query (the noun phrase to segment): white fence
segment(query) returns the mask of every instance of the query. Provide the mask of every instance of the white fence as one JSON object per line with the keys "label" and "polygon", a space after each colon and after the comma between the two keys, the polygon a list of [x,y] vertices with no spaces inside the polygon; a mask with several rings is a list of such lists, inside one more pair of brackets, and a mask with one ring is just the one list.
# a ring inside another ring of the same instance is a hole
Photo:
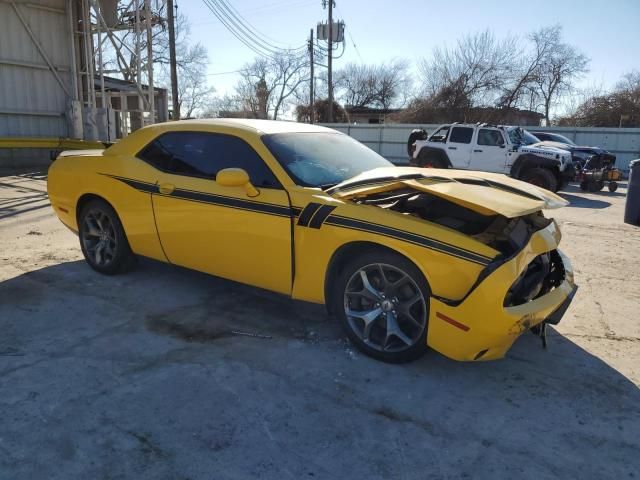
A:
{"label": "white fence", "polygon": [[[579,145],[598,146],[606,149],[617,156],[616,166],[628,173],[629,168],[629,162],[634,159],[640,158],[640,128],[595,128],[557,127],[526,127],[530,130],[547,131],[564,135]],[[408,164],[407,141],[411,130],[418,128],[424,128],[431,134],[440,125],[426,124],[383,124],[379,125],[359,124],[324,124],[327,126],[345,133],[358,140],[394,163],[399,164]]]}

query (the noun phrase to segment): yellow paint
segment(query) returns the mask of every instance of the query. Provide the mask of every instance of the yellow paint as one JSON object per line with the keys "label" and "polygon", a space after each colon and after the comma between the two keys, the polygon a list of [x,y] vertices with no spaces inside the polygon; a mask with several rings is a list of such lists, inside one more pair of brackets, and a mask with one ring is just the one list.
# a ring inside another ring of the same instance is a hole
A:
{"label": "yellow paint", "polygon": [[14,149],[19,148],[37,148],[57,150],[86,149],[104,149],[104,145],[100,142],[74,139],[49,137],[0,137],[0,148]]}
{"label": "yellow paint", "polygon": [[[547,295],[520,307],[506,308],[502,306],[506,291],[534,257],[557,247],[560,235],[555,222],[534,235],[529,243],[518,255],[491,274],[459,305],[454,307],[438,299],[461,300],[470,290],[484,266],[467,259],[380,234],[324,223],[320,229],[298,226],[296,218],[253,211],[252,206],[269,205],[277,209],[302,209],[311,202],[336,207],[331,214],[417,234],[490,258],[497,256],[497,251],[459,232],[427,222],[415,217],[370,206],[359,205],[339,194],[331,196],[319,189],[296,186],[261,141],[262,134],[289,131],[317,131],[323,128],[286,122],[222,120],[172,122],[143,128],[106,150],[86,152],[64,152],[49,169],[48,193],[54,210],[64,224],[76,232],[78,202],[85,195],[97,195],[111,204],[119,215],[132,249],[137,254],[172,263],[289,295],[296,299],[319,303],[325,302],[325,277],[331,258],[338,249],[353,242],[367,242],[384,246],[404,255],[422,271],[433,293],[427,342],[433,348],[452,358],[471,361],[480,350],[489,349],[483,360],[501,357],[521,332],[522,326],[539,322],[559,306],[571,291],[573,280],[570,271],[564,284]],[[256,196],[238,172],[227,172],[221,181],[162,173],[134,155],[163,132],[180,130],[223,133],[243,138],[261,156],[282,185],[282,189],[258,188]],[[178,197],[192,192],[238,202],[247,207],[236,208]],[[465,332],[435,317],[439,312],[471,328]],[[139,181],[155,193],[141,191],[117,178]],[[468,199],[456,198],[459,203],[482,204],[475,194]],[[455,197],[464,197],[464,187],[455,191]],[[517,188],[526,189],[527,185],[517,181]]]}

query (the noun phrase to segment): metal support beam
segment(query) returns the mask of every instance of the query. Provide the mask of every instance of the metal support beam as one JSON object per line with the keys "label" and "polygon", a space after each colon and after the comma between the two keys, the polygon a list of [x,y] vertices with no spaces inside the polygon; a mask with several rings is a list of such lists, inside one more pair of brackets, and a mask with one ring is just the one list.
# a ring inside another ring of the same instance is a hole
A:
{"label": "metal support beam", "polygon": [[[126,65],[127,61],[122,54],[121,50],[116,41],[112,32],[108,27],[103,17],[95,0],[89,0],[96,14],[97,18],[105,29],[106,33],[116,52],[116,54],[122,63]],[[136,87],[140,96],[145,97],[144,93],[136,83]]]}
{"label": "metal support beam", "polygon": [[[28,62],[20,61],[5,59],[0,59],[0,65],[16,66],[29,68],[43,70],[48,70],[51,68],[47,65]],[[60,66],[54,66],[55,70],[62,73],[69,71],[69,68]]]}

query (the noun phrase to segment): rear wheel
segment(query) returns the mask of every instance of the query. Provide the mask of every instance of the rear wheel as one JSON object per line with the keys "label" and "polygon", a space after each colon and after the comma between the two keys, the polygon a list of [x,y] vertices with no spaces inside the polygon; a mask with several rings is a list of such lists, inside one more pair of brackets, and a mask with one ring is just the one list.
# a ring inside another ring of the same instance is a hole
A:
{"label": "rear wheel", "polygon": [[610,181],[608,185],[608,188],[610,192],[614,192],[617,190],[618,186],[617,182],[613,181]]}
{"label": "rear wheel", "polygon": [[368,355],[385,362],[398,363],[411,361],[423,355],[427,349],[426,340],[428,322],[430,290],[425,279],[416,266],[400,255],[390,252],[373,250],[358,257],[347,264],[338,276],[333,297],[333,310],[339,318],[349,337],[359,349]]}
{"label": "rear wheel", "polygon": [[131,250],[122,225],[116,213],[111,206],[104,201],[96,199],[88,202],[82,209],[78,218],[81,249],[88,264],[95,270],[104,274],[116,274],[127,270],[132,267],[135,262],[135,256]]}
{"label": "rear wheel", "polygon": [[524,181],[540,187],[550,191],[555,192],[558,190],[558,181],[554,173],[550,169],[539,167],[535,167],[525,171],[521,176],[520,179]]}

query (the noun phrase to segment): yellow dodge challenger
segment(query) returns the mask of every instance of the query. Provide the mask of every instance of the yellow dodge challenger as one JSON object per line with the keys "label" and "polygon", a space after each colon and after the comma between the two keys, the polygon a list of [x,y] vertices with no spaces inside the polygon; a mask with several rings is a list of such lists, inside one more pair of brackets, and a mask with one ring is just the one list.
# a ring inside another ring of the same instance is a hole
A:
{"label": "yellow dodge challenger", "polygon": [[48,191],[53,209],[64,224],[79,235],[81,249],[90,267],[106,275],[128,270],[136,256],[145,256],[284,294],[295,299],[324,304],[341,321],[350,339],[364,352],[382,361],[401,362],[417,358],[430,347],[457,361],[501,359],[521,333],[559,321],[576,291],[570,261],[557,249],[561,236],[557,223],[543,215],[542,210],[561,207],[567,202],[549,191],[501,175],[469,171],[396,167],[354,139],[331,129],[299,123],[256,120],[224,119],[171,122],[143,128],[104,150],[63,152],[49,169]]}

